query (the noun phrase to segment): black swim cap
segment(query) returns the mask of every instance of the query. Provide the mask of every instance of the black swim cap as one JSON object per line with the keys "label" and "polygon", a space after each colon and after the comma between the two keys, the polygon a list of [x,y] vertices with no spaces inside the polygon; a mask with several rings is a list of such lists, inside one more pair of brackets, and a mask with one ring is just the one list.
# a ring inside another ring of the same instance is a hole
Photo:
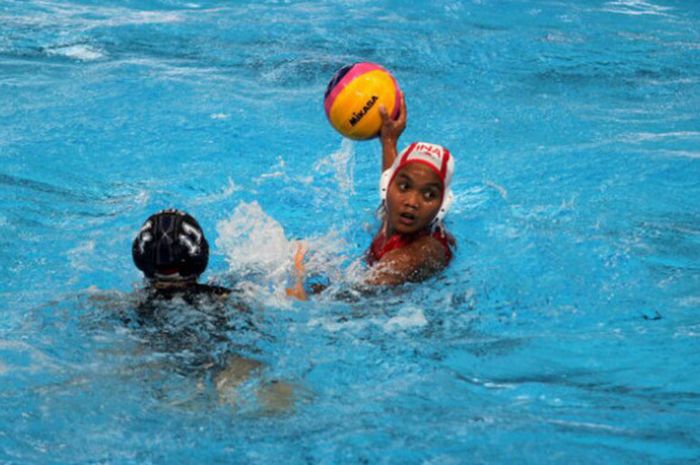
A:
{"label": "black swim cap", "polygon": [[209,248],[207,241],[200,226],[194,218],[188,214],[174,209],[169,209],[157,213],[148,218],[133,241],[132,254],[134,262],[147,278],[174,276],[185,278],[197,277],[205,271],[208,262]]}

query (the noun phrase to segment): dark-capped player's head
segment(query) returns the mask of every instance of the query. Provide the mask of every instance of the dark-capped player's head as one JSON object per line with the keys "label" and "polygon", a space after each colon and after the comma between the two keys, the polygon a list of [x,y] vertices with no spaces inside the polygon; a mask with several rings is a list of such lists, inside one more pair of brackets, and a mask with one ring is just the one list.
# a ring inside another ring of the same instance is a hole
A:
{"label": "dark-capped player's head", "polygon": [[190,214],[174,209],[167,209],[159,212],[149,217],[139,231],[132,244],[132,254],[134,262],[147,278],[154,280],[170,280],[195,279],[204,272],[208,264],[209,248],[208,243],[199,224]]}

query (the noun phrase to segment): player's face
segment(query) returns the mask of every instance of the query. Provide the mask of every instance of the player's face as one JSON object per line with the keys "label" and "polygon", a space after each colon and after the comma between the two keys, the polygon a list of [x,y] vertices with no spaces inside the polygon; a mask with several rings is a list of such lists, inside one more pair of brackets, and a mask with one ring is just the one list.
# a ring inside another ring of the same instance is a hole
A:
{"label": "player's face", "polygon": [[398,171],[387,190],[387,215],[390,231],[402,234],[411,234],[422,230],[434,219],[440,208],[443,196],[443,185],[437,173],[429,167],[421,163],[410,163]]}

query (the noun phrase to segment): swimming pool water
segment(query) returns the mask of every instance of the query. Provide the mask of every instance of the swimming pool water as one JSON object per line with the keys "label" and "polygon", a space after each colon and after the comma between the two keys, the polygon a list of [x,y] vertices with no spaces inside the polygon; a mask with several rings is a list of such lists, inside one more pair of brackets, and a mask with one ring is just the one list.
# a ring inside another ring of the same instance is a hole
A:
{"label": "swimming pool water", "polygon": [[[315,463],[459,464],[466,463],[696,463],[700,456],[700,135],[700,6],[692,0],[371,2],[79,1],[0,1],[0,264],[0,464]],[[410,122],[401,142],[424,140],[446,145],[456,156],[455,201],[447,222],[460,247],[449,269],[431,281],[368,295],[356,294],[351,286],[376,226],[379,143],[342,141],[325,120],[321,97],[335,70],[355,61],[375,61],[392,70],[406,94]],[[253,312],[245,317],[228,307],[228,327],[217,327],[206,313],[176,308],[159,328],[128,322],[141,279],[130,258],[130,242],[146,216],[165,207],[185,208],[200,221],[214,251],[204,278],[234,287]],[[311,244],[310,269],[330,278],[332,289],[306,303],[284,298],[296,238]],[[266,368],[241,386],[235,407],[218,397],[215,371],[202,364],[233,352],[264,362]],[[295,385],[295,407],[285,413],[268,413],[256,396],[262,386],[272,379]]]}

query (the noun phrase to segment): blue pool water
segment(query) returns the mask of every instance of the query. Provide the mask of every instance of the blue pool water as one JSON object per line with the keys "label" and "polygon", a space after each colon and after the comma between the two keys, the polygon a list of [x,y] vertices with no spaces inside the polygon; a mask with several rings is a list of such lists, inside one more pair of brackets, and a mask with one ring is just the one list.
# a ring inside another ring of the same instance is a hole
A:
{"label": "blue pool water", "polygon": [[[173,463],[406,464],[692,464],[700,460],[700,4],[693,0],[534,0],[292,2],[0,0],[0,464],[169,464]],[[352,61],[377,61],[393,71],[407,96],[410,123],[401,141],[424,140],[444,144],[457,156],[456,201],[447,222],[460,247],[446,272],[428,282],[365,296],[352,291],[376,223],[379,143],[342,141],[325,120],[321,98],[333,71]],[[196,215],[214,249],[206,279],[234,287],[254,313],[245,319],[227,307],[230,325],[222,329],[191,308],[172,309],[165,330],[124,322],[133,312],[133,297],[142,283],[130,257],[130,242],[147,215],[171,205]],[[331,290],[303,304],[285,299],[295,239],[311,243],[310,269],[331,279]],[[231,353],[259,360],[266,367],[239,386],[235,403],[217,393],[217,371],[200,362]],[[257,393],[272,379],[294,386],[293,406],[281,412],[267,411]]]}

